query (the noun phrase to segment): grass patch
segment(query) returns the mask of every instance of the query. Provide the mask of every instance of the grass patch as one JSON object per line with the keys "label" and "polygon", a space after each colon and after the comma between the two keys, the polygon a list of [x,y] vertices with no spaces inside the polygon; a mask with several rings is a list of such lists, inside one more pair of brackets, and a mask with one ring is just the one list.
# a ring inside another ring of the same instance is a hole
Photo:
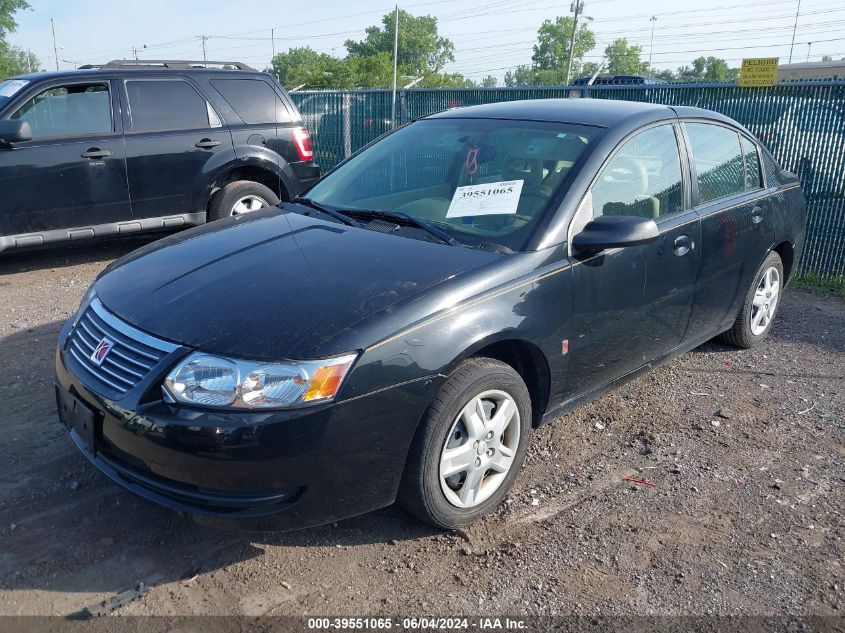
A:
{"label": "grass patch", "polygon": [[805,290],[814,294],[830,294],[845,298],[845,276],[826,276],[810,271],[800,274],[795,277],[790,285],[793,287]]}

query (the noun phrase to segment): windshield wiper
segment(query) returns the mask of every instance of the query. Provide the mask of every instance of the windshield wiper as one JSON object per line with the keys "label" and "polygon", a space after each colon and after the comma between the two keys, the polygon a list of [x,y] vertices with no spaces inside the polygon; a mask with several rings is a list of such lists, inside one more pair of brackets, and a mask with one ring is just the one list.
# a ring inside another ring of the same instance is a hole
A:
{"label": "windshield wiper", "polygon": [[341,222],[350,226],[361,227],[361,223],[354,219],[340,212],[323,205],[310,198],[304,197],[296,197],[292,202],[309,207],[336,219]]}
{"label": "windshield wiper", "polygon": [[382,218],[421,229],[448,245],[452,246],[461,245],[461,243],[449,234],[433,226],[426,222],[404,213],[396,211],[370,210],[354,210],[349,213],[373,216]]}

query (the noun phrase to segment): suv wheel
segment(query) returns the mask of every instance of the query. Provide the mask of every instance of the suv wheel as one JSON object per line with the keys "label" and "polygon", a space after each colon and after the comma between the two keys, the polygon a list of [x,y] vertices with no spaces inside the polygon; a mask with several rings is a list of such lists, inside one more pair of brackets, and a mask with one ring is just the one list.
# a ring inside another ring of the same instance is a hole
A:
{"label": "suv wheel", "polygon": [[215,220],[236,215],[240,215],[254,211],[264,207],[277,205],[280,201],[274,192],[266,186],[256,182],[248,181],[235,181],[226,185],[213,196],[209,209],[209,220]]}
{"label": "suv wheel", "polygon": [[527,387],[517,372],[507,364],[488,358],[472,358],[461,364],[446,381],[430,406],[419,428],[409,454],[398,497],[399,503],[407,510],[422,520],[442,528],[453,528],[473,522],[493,510],[507,494],[520,469],[526,451],[531,430],[531,401]]}

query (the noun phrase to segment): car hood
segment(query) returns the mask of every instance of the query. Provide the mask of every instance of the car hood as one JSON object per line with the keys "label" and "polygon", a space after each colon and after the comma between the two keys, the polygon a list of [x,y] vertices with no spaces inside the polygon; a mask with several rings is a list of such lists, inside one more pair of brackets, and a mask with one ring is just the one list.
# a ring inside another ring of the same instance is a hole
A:
{"label": "car hood", "polygon": [[[160,240],[113,263],[96,282],[96,292],[107,309],[138,328],[159,337],[211,353],[262,360],[314,358],[353,350],[332,348],[332,340],[343,331],[348,336],[351,327],[440,282],[502,256],[493,253],[390,235],[275,210],[220,221]],[[357,341],[357,347],[364,347],[376,341]]]}

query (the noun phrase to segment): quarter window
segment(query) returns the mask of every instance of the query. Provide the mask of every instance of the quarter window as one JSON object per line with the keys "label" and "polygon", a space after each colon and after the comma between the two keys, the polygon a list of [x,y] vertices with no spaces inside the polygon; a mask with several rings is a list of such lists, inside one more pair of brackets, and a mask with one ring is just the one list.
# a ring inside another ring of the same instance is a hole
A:
{"label": "quarter window", "polygon": [[126,86],[129,102],[133,131],[141,131],[196,129],[210,127],[208,103],[189,83],[179,80],[163,80],[161,81],[127,81]]}
{"label": "quarter window", "polygon": [[222,95],[246,124],[264,124],[278,122],[289,122],[290,118],[286,107],[272,87],[264,81],[255,79],[223,79],[210,81],[216,90]]}
{"label": "quarter window", "polygon": [[741,142],[745,167],[745,190],[752,190],[762,188],[762,180],[760,168],[759,154],[756,144],[745,137],[741,137]]}
{"label": "quarter window", "polygon": [[740,193],[746,189],[745,177],[738,133],[723,126],[701,123],[687,123],[686,128],[690,141],[697,178],[699,193],[699,200],[701,204]]}
{"label": "quarter window", "polygon": [[605,215],[634,216],[656,219],[676,214],[683,210],[683,191],[680,161],[676,136],[672,125],[661,125],[641,132],[626,142],[603,169],[592,189],[593,217]]}
{"label": "quarter window", "polygon": [[113,131],[111,108],[108,84],[77,84],[50,88],[36,95],[17,110],[11,118],[27,121],[31,127],[33,139],[56,137],[107,134]]}

